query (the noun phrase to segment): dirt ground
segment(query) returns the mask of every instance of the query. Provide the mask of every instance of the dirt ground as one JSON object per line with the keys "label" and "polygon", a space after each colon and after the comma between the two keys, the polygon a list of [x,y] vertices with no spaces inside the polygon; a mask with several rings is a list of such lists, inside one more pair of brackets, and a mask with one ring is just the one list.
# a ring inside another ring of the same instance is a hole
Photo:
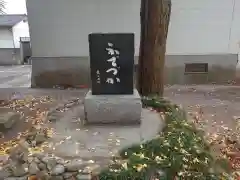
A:
{"label": "dirt ground", "polygon": [[15,89],[11,88],[7,89],[0,89],[0,100],[9,102],[13,103],[11,99],[14,93],[16,93],[25,101],[28,96],[33,103],[34,101],[34,105],[29,102],[22,102],[21,106],[13,108],[14,104],[6,105],[0,105],[0,113],[4,113],[2,111],[4,108],[4,112],[16,112],[16,111],[20,112],[23,116],[21,120],[16,122],[13,127],[9,130],[1,133],[0,144],[13,139],[17,137],[21,133],[25,131],[31,127],[33,122],[37,120],[42,112],[46,112],[69,100],[81,97],[83,97],[85,91],[73,90],[56,90],[58,89],[45,90],[22,88]]}
{"label": "dirt ground", "polygon": [[[198,125],[202,127],[206,134],[220,134],[224,135],[228,134],[237,137],[239,133],[238,125],[240,124],[240,87],[234,86],[201,85],[191,86],[180,86],[176,85],[174,86],[166,87],[164,97],[180,105],[188,112],[189,117],[195,121]],[[37,111],[43,111],[62,103],[72,99],[83,99],[87,90],[46,90],[26,89],[12,89],[4,90],[0,89],[0,100],[11,98],[13,92],[17,92],[25,96],[31,95],[37,98],[45,96],[49,96],[56,101],[39,104],[38,107],[35,107]],[[69,122],[69,118],[65,119],[63,118],[61,123],[70,125],[59,128],[59,134],[66,139],[66,144],[63,143],[63,150],[65,153],[67,145],[71,150],[75,150],[68,144],[71,143],[76,147],[80,146],[74,137],[78,137],[81,130],[80,126],[77,125],[75,120]],[[26,123],[25,121],[20,121],[14,129],[5,134],[4,138],[0,139],[0,144],[14,138],[21,132],[28,128],[31,124]],[[34,116],[35,111],[31,112],[25,112],[26,116]],[[86,131],[84,128],[83,131],[98,136],[94,131]],[[74,116],[74,111],[69,110],[69,112],[64,112],[63,114],[69,113],[69,114]],[[0,161],[6,159],[6,155],[0,155]],[[69,134],[73,125],[75,135]],[[74,153],[84,152],[77,149]],[[78,115],[79,109],[75,109],[77,110],[76,114]],[[86,151],[90,151],[88,147]],[[59,145],[58,150],[61,150]],[[57,129],[57,122],[55,129]],[[59,140],[58,142],[64,142]],[[55,149],[55,145],[52,147]],[[60,130],[64,129],[64,131]],[[99,132],[99,130],[95,131]]]}
{"label": "dirt ground", "polygon": [[[183,86],[176,85],[165,88],[165,97],[170,100],[176,103],[181,105],[188,111],[190,116],[194,119],[199,122],[203,121],[205,125],[204,130],[208,133],[225,132],[234,133],[238,133],[237,126],[238,123],[236,119],[240,116],[240,87],[236,86],[203,85],[189,86]],[[48,96],[56,100],[54,103],[47,103],[40,105],[40,109],[48,109],[60,103],[70,99],[79,98],[83,98],[87,90],[58,90],[56,89],[44,90],[21,88],[16,89],[0,89],[0,99],[9,99],[14,92],[18,92],[25,96],[30,95],[35,97]],[[18,125],[19,130],[13,131],[8,136],[6,133],[6,138],[9,139],[17,134],[21,129],[21,125]]]}
{"label": "dirt ground", "polygon": [[202,125],[204,131],[208,134],[221,134],[233,136],[235,140],[239,140],[238,136],[240,132],[238,128],[239,127],[240,109],[240,87],[236,86],[215,86],[211,85],[191,86],[179,86],[175,85],[177,86],[172,86],[165,89],[165,97],[170,100],[184,107],[184,108],[188,113],[189,117],[193,119],[197,124]]}

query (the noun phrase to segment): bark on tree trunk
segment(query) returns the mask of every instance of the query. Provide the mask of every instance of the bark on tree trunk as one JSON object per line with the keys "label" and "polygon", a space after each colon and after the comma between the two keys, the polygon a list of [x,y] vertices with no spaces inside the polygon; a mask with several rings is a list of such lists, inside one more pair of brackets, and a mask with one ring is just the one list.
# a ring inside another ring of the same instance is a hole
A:
{"label": "bark on tree trunk", "polygon": [[171,11],[171,0],[141,0],[141,38],[139,59],[138,78],[138,89],[141,95],[151,95],[153,94],[161,96],[163,95],[164,83],[164,69],[166,46],[166,41],[167,37]]}

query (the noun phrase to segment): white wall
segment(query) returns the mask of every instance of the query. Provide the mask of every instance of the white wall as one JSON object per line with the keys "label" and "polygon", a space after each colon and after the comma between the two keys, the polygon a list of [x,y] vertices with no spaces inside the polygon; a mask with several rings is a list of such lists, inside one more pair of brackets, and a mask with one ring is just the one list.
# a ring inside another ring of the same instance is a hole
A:
{"label": "white wall", "polygon": [[[235,50],[228,46],[234,42],[228,40],[230,40],[232,21],[232,16],[234,1],[238,2],[238,16],[240,15],[240,0],[172,0],[173,7],[172,8],[171,24],[170,27],[167,48],[169,54],[200,54],[231,53],[229,52],[236,53]],[[240,25],[240,17],[237,16],[234,23],[239,23],[232,27],[235,29],[239,29]],[[238,30],[238,36],[236,32],[234,35],[240,39],[240,33]]]}
{"label": "white wall", "polygon": [[20,48],[20,37],[30,37],[29,34],[29,30],[28,23],[26,22],[20,21],[22,22],[20,22],[13,27],[13,31],[14,43],[16,48]]}
{"label": "white wall", "polygon": [[88,34],[95,32],[136,32],[136,54],[138,54],[139,39],[140,19],[139,13],[140,7],[140,0],[28,0],[27,3],[28,15],[28,19],[30,26],[31,43],[33,56],[47,56],[51,57],[68,56],[88,56]]}
{"label": "white wall", "polygon": [[[30,24],[31,41],[33,53],[33,56],[47,56],[51,57],[66,56],[88,56],[88,34],[92,32],[135,32],[136,36],[136,56],[138,53],[139,45],[140,23],[140,0],[48,0],[28,0],[27,3],[29,24]],[[167,47],[167,54],[214,54],[237,53],[239,48],[237,43],[240,41],[240,0],[172,0],[173,5]]]}
{"label": "white wall", "polygon": [[4,12],[7,14],[26,14],[26,0],[3,0],[7,3],[5,3],[5,7]]}
{"label": "white wall", "polygon": [[0,48],[14,48],[13,40],[13,36],[11,30],[10,30],[7,28],[0,28]]}

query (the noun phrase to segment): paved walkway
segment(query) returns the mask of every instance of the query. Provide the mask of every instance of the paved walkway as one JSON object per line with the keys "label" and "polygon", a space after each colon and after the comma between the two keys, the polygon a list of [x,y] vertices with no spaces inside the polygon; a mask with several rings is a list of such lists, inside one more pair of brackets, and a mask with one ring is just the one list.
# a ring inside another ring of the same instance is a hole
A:
{"label": "paved walkway", "polygon": [[20,65],[18,66],[0,66],[0,88],[4,88],[23,87],[30,87],[31,77],[31,66],[29,65]]}
{"label": "paved walkway", "polygon": [[84,114],[83,105],[79,104],[76,108],[62,114],[65,114],[50,126],[54,128],[55,132],[53,136],[49,141],[49,145],[45,152],[50,152],[58,156],[65,158],[77,158],[90,160],[96,160],[110,158],[118,153],[118,151],[126,147],[128,147],[134,144],[139,144],[148,140],[155,138],[162,129],[164,124],[158,113],[149,110],[143,109],[142,114],[142,121],[141,125],[133,125],[117,126],[107,125],[99,126],[93,125],[89,126],[83,125],[82,120],[83,122]]}

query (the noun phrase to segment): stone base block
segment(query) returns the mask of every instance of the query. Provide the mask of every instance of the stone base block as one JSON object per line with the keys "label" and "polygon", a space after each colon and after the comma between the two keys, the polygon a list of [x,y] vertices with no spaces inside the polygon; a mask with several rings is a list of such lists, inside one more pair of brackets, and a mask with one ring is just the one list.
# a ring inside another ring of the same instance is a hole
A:
{"label": "stone base block", "polygon": [[84,109],[87,123],[92,124],[140,124],[141,122],[141,115],[142,107],[141,98],[137,90],[134,90],[134,94],[132,95],[92,95],[92,93],[90,90],[87,94],[84,101]]}

